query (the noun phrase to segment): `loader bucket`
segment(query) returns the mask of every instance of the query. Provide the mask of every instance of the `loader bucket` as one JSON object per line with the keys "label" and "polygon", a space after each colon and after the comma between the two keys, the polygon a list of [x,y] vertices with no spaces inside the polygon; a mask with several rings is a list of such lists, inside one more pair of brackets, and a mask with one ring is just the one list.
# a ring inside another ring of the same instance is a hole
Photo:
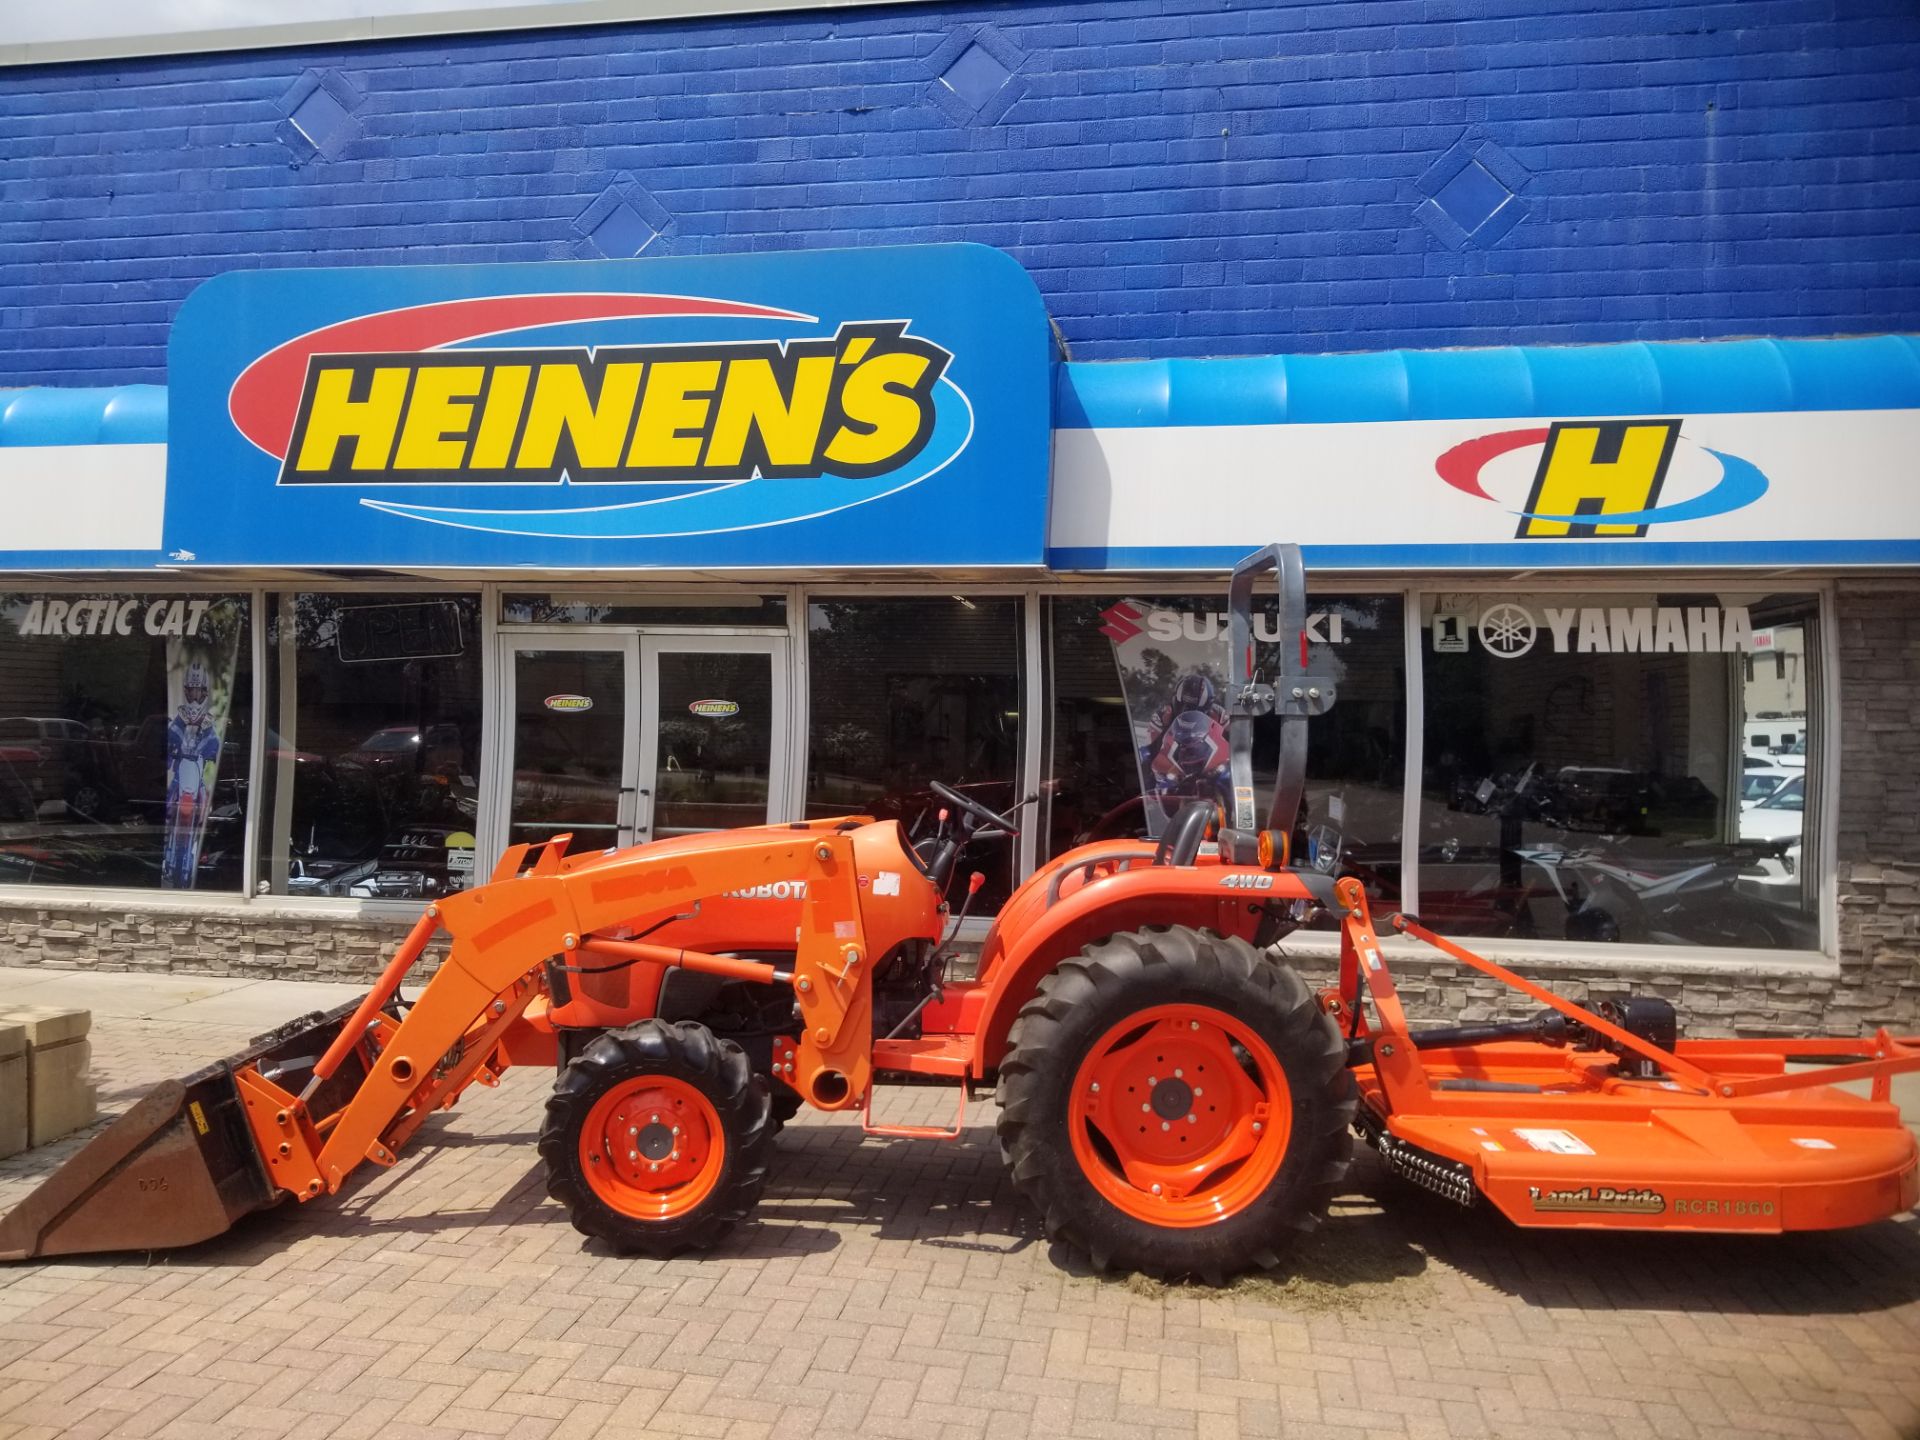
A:
{"label": "loader bucket", "polygon": [[[248,1066],[295,1090],[356,1007],[311,1015],[259,1038],[244,1051],[184,1077],[161,1083],[59,1168],[0,1221],[0,1262],[100,1252],[156,1250],[193,1244],[221,1234],[242,1216],[275,1204],[284,1195],[271,1181],[246,1119],[234,1072]],[[314,1098],[320,1106],[342,1104],[365,1076],[359,1051]]]}

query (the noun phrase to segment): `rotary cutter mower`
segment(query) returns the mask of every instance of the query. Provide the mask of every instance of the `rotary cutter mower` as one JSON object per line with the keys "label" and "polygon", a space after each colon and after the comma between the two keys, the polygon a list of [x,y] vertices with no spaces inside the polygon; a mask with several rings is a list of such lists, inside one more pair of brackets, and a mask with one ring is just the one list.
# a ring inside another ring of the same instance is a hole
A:
{"label": "rotary cutter mower", "polygon": [[[1773,1232],[1859,1225],[1902,1213],[1920,1199],[1920,1156],[1889,1095],[1893,1075],[1920,1068],[1920,1038],[1682,1039],[1669,1004],[1640,997],[1583,1008],[1397,914],[1389,926],[1545,1006],[1534,1021],[1410,1028],[1361,884],[1288,863],[1303,791],[1307,724],[1334,702],[1334,682],[1310,671],[1299,553],[1276,545],[1247,558],[1231,577],[1228,706],[1233,815],[1191,801],[1156,842],[1107,841],[1076,848],[1040,868],[1001,908],[970,979],[951,976],[949,893],[975,894],[955,873],[970,841],[1016,833],[1019,819],[941,785],[938,823],[911,837],[898,822],[857,816],[676,838],[572,856],[566,838],[508,850],[488,882],[432,904],[360,1003],[293,1021],[231,1058],[154,1090],[0,1220],[0,1260],[157,1249],[208,1240],[249,1212],[339,1192],[364,1163],[389,1167],[428,1117],[517,1064],[553,1067],[538,1146],[550,1194],[579,1230],[618,1251],[661,1256],[713,1246],[750,1213],[778,1156],[774,1133],[802,1106],[844,1114],[870,1134],[943,1142],[961,1137],[971,1093],[993,1086],[1000,1151],[1048,1232],[1106,1266],[1212,1278],[1278,1262],[1344,1183],[1356,1133],[1400,1176],[1464,1205],[1490,1204],[1520,1226]],[[1339,982],[1317,995],[1272,945],[1315,912],[1335,915],[1341,931]],[[890,1081],[949,1084],[957,1105],[951,1126],[902,1126],[878,1117]],[[1279,575],[1282,674],[1255,674],[1251,609],[1256,579]],[[1280,755],[1268,814],[1256,816],[1251,737],[1259,717],[1277,720]],[[437,937],[446,955],[410,1003],[399,985]]]}

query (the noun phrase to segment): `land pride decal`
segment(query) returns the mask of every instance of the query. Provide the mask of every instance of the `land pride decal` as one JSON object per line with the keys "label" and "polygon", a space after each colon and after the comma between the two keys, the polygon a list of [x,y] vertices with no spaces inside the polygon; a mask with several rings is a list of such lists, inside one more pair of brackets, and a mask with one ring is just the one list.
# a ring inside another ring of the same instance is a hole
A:
{"label": "land pride decal", "polygon": [[830,338],[534,349],[472,348],[373,354],[312,354],[278,483],[313,484],[638,483],[883,475],[910,462],[927,444],[935,425],[935,390],[953,357],[946,349],[908,333],[905,321],[844,322]]}
{"label": "land pride decal", "polygon": [[1666,1198],[1659,1192],[1645,1188],[1600,1186],[1587,1185],[1576,1188],[1552,1189],[1529,1186],[1529,1196],[1536,1211],[1659,1214],[1666,1210]]}

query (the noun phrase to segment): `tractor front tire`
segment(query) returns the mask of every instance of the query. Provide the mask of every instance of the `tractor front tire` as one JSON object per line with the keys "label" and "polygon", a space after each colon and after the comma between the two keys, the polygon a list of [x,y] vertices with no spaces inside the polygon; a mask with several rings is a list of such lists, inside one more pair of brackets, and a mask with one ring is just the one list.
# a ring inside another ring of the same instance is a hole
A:
{"label": "tractor front tire", "polygon": [[575,1228],[623,1253],[665,1258],[686,1251],[711,1247],[752,1210],[765,1184],[774,1131],[766,1082],[754,1076],[745,1051],[695,1022],[649,1019],[597,1036],[561,1071],[547,1105],[538,1148],[546,1167],[548,1194],[565,1207]]}
{"label": "tractor front tire", "polygon": [[771,1128],[776,1135],[801,1112],[804,1105],[798,1093],[784,1083],[774,1082],[770,1078],[767,1082],[771,1092]]}
{"label": "tractor front tire", "polygon": [[1013,1024],[998,1083],[998,1136],[1015,1185],[1040,1211],[1048,1235],[1085,1253],[1097,1269],[1137,1270],[1161,1278],[1196,1276],[1215,1284],[1247,1268],[1272,1268],[1293,1241],[1316,1226],[1348,1171],[1355,1092],[1339,1030],[1295,971],[1241,940],[1181,926],[1112,935],[1062,963],[1042,981]]}

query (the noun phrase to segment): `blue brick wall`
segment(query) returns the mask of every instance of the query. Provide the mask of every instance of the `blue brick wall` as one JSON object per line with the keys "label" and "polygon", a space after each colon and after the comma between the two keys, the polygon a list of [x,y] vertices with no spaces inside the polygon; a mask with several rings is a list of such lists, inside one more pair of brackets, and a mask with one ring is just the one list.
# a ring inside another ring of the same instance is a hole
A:
{"label": "blue brick wall", "polygon": [[[191,285],[220,270],[263,265],[523,260],[593,253],[583,231],[624,195],[658,235],[649,254],[967,238],[1004,246],[1030,267],[1077,358],[1920,329],[1920,10],[1908,0],[1738,0],[1701,4],[1592,4],[1590,0],[1251,0],[1084,0],[1084,4],[945,4],[5,70],[0,83],[0,384],[161,381],[168,320]],[[962,67],[972,81],[1009,71],[1004,91],[975,109],[934,78],[976,35],[985,52]],[[316,89],[351,110],[316,152],[285,120]],[[1515,198],[1482,225],[1490,177]],[[1488,171],[1445,186],[1469,160]],[[636,233],[625,215],[600,238]]]}

